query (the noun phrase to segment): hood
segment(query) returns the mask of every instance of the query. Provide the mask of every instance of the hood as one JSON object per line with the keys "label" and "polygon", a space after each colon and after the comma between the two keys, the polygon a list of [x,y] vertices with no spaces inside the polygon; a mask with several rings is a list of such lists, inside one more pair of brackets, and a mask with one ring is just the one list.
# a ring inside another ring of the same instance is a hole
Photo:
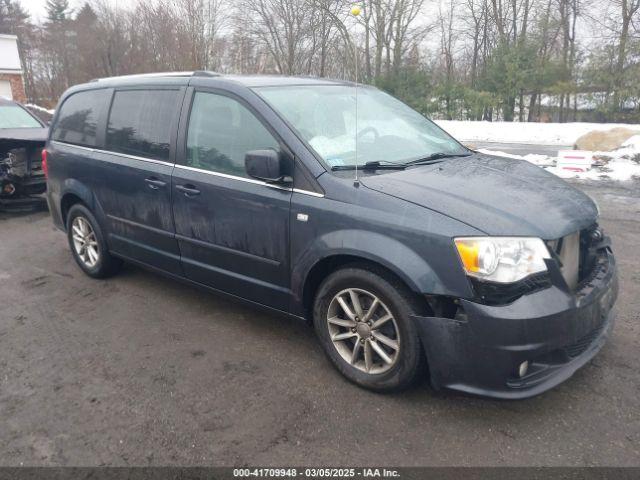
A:
{"label": "hood", "polygon": [[363,176],[360,181],[367,187],[433,210],[465,223],[490,235],[517,236],[533,236],[548,240],[555,239],[590,226],[595,222],[598,214],[596,205],[588,196],[559,178],[544,170],[525,161],[494,157],[476,153],[469,157],[453,158],[434,165],[413,167],[380,175]]}
{"label": "hood", "polygon": [[0,141],[31,141],[44,143],[47,139],[48,133],[48,128],[19,128],[15,129],[0,129]]}

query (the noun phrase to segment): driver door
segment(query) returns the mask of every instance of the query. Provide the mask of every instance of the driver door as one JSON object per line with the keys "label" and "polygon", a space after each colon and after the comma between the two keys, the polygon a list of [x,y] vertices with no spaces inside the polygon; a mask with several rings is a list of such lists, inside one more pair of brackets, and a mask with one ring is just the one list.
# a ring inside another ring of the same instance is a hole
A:
{"label": "driver door", "polygon": [[247,151],[272,148],[280,151],[280,143],[250,108],[239,99],[216,91],[197,90],[192,93],[187,123],[182,129],[178,159],[172,178],[173,211],[183,270],[189,279],[264,305],[283,310],[288,310],[290,293],[289,249],[289,215],[292,192],[290,188],[273,185],[247,177],[244,167],[244,156]]}

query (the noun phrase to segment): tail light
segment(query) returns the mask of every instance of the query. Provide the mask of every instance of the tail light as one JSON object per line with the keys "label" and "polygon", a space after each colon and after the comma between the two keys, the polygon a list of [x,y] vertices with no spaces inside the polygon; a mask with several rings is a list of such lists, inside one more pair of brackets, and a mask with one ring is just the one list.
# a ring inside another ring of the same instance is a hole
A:
{"label": "tail light", "polygon": [[48,171],[47,156],[47,152],[46,148],[43,148],[41,154],[42,161],[41,163],[41,167],[45,177],[46,178],[48,179]]}

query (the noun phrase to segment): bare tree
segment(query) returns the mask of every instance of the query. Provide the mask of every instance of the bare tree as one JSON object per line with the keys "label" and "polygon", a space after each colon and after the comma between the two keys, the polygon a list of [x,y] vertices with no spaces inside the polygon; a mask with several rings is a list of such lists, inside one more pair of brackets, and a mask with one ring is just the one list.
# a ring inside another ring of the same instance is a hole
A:
{"label": "bare tree", "polygon": [[626,64],[628,56],[628,48],[631,34],[631,30],[635,23],[639,20],[638,16],[640,11],[640,0],[613,0],[613,4],[617,6],[620,15],[616,57],[613,87],[614,85],[614,98],[613,102],[614,108],[618,109],[622,107],[621,102],[621,91],[624,85],[624,76]]}
{"label": "bare tree", "polygon": [[241,21],[245,23],[248,31],[264,45],[271,55],[276,65],[278,73],[289,75],[303,73],[307,53],[307,44],[310,38],[310,23],[304,7],[303,0],[242,0],[239,4],[241,13],[236,17],[236,21]]}
{"label": "bare tree", "polygon": [[445,89],[445,109],[447,119],[452,119],[452,101],[449,87],[454,83],[454,50],[457,39],[457,35],[454,29],[455,14],[457,5],[457,0],[447,0],[446,9],[443,9],[443,4],[439,5],[438,21],[440,29],[440,43],[442,63],[444,67]]}

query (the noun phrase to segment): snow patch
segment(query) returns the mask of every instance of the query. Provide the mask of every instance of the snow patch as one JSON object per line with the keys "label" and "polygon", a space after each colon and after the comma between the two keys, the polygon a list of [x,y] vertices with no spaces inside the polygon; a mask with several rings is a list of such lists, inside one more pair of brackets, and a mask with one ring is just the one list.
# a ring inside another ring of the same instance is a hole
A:
{"label": "snow patch", "polygon": [[[456,138],[466,143],[482,142],[510,144],[557,145],[560,150],[568,150],[568,146],[573,146],[579,137],[593,131],[605,131],[619,127],[634,130],[640,130],[640,125],[628,124],[562,123],[495,122],[455,121],[439,120],[435,123]],[[593,152],[593,166],[586,171],[580,172],[558,168],[558,157],[533,154],[522,156],[489,149],[478,149],[480,153],[496,156],[527,161],[563,178],[573,178],[589,180],[609,179],[619,181],[640,180],[640,134],[626,140],[619,149],[607,152]]]}
{"label": "snow patch", "polygon": [[490,155],[498,156],[508,158],[525,160],[536,165],[541,166],[555,166],[556,158],[543,155],[535,154],[528,154],[524,156],[517,155],[504,152],[486,149],[479,149],[478,152]]}
{"label": "snow patch", "polygon": [[497,122],[475,121],[460,121],[436,120],[435,123],[460,141],[469,142],[486,142],[509,143],[554,145],[563,146],[573,146],[579,137],[595,130],[604,131],[618,127],[639,130],[640,126],[631,124],[572,123]]}
{"label": "snow patch", "polygon": [[587,180],[599,180],[606,179],[618,181],[626,181],[634,179],[640,179],[640,164],[629,159],[620,158],[608,161],[606,164],[594,167],[585,172],[574,172],[549,166],[546,170],[562,178],[571,178]]}
{"label": "snow patch", "polygon": [[557,158],[540,155],[530,155],[522,156],[484,149],[478,151],[485,154],[528,161],[564,179],[601,180],[605,179],[619,181],[640,180],[640,136],[635,136],[618,149],[612,152],[593,152],[594,166],[585,172],[577,172],[557,167]]}
{"label": "snow patch", "polygon": [[633,149],[637,151],[640,151],[640,135],[635,135],[622,144],[622,148],[629,148]]}

